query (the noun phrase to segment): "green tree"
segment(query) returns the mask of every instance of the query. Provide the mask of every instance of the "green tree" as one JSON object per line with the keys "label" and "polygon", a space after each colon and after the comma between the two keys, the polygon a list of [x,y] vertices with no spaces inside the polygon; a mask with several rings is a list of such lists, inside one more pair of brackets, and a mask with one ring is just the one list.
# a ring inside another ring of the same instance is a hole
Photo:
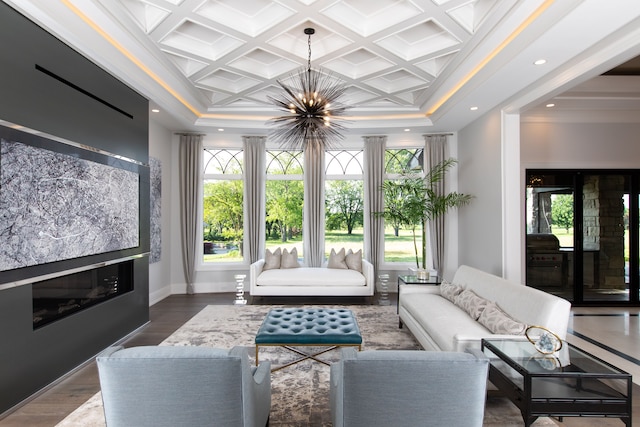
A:
{"label": "green tree", "polygon": [[241,241],[243,234],[243,185],[241,180],[230,180],[228,181],[221,181],[205,182],[204,187],[203,214],[203,220],[208,229],[208,233],[205,233],[205,240],[211,240],[220,239],[236,241]]}
{"label": "green tree", "polygon": [[[455,208],[469,203],[473,196],[455,192],[442,195],[437,194],[434,188],[435,184],[443,180],[446,172],[458,162],[452,158],[443,161],[435,166],[423,177],[417,173],[403,173],[401,179],[395,180],[386,180],[380,189],[384,192],[385,210],[373,214],[383,217],[385,221],[393,225],[404,226],[412,231],[416,264],[417,268],[426,268],[426,222],[443,215],[451,208]],[[417,244],[417,229],[422,225],[422,246],[420,251]]]}
{"label": "green tree", "polygon": [[402,185],[400,181],[388,181],[383,184],[385,210],[384,215],[385,222],[394,229],[394,235],[398,237],[401,226],[407,226],[413,229],[419,224],[410,218],[411,212],[421,209],[421,206],[415,203],[421,203],[415,199],[413,189],[407,185]]}
{"label": "green tree", "polygon": [[325,198],[325,203],[331,222],[335,221],[346,226],[348,235],[352,234],[354,227],[363,222],[363,181],[353,181],[339,180],[337,181],[331,181],[327,190]]}
{"label": "green tree", "polygon": [[281,241],[284,242],[301,232],[302,228],[304,189],[302,179],[277,179],[282,178],[292,178],[297,175],[302,177],[303,171],[299,157],[302,153],[282,151],[274,154],[267,168],[267,174],[273,178],[266,181],[266,227],[269,235],[279,234]]}
{"label": "green tree", "polygon": [[551,209],[552,223],[554,225],[565,228],[568,233],[569,229],[573,227],[574,216],[573,215],[574,210],[573,201],[573,194],[557,194],[552,197]]}
{"label": "green tree", "polygon": [[266,191],[266,220],[274,224],[279,229],[282,242],[285,242],[295,234],[300,233],[302,226],[303,200],[304,195],[303,182],[298,180],[275,180],[267,182]]}

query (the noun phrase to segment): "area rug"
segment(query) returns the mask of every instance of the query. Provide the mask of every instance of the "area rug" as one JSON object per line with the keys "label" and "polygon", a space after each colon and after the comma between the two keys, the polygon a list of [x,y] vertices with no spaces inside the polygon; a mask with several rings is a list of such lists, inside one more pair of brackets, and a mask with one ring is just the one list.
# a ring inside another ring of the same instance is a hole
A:
{"label": "area rug", "polygon": [[[310,360],[305,361],[272,373],[272,404],[270,418],[270,427],[331,427],[331,417],[329,405],[329,377],[330,367]],[[255,353],[254,337],[268,310],[276,306],[259,305],[251,306],[233,306],[211,305],[201,311],[160,344],[162,345],[185,346],[189,345],[228,348],[235,346],[247,346],[253,361]],[[420,349],[419,345],[407,330],[398,328],[398,318],[394,306],[371,306],[344,306],[338,307],[351,309],[354,313],[362,333],[365,350],[400,349]],[[491,397],[487,399],[484,426],[507,427],[523,426],[523,421],[517,408],[505,398]],[[101,396],[97,393],[56,426],[61,427],[103,427],[105,423],[103,418]],[[275,366],[286,364],[297,356],[284,349],[273,347],[260,348],[260,361],[268,360]],[[339,351],[333,351],[320,356],[324,361],[333,362],[338,361]],[[549,417],[536,420],[533,426],[557,426]]]}

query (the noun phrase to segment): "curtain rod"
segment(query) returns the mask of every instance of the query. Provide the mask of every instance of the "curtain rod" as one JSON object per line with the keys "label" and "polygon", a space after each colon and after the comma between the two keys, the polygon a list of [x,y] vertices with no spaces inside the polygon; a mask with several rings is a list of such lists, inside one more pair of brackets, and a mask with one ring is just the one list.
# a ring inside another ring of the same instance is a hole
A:
{"label": "curtain rod", "polygon": [[208,134],[204,133],[195,133],[181,132],[177,132],[173,134],[175,135],[184,136],[205,136]]}
{"label": "curtain rod", "polygon": [[453,133],[427,133],[422,135],[426,136],[451,136],[455,134]]}

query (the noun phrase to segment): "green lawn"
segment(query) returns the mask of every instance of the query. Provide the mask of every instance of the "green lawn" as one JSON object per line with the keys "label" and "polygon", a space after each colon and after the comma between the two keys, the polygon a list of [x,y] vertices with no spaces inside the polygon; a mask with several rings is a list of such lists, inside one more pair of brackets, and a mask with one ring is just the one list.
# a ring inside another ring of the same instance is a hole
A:
{"label": "green lawn", "polygon": [[[415,263],[412,233],[408,230],[400,230],[399,237],[394,237],[392,229],[386,229],[385,234],[385,262],[404,262]],[[325,251],[327,258],[332,248],[338,250],[344,247],[346,250],[351,249],[355,252],[363,248],[363,229],[354,229],[352,234],[348,235],[346,230],[336,230],[325,233]],[[303,245],[301,237],[297,237],[284,242],[279,239],[267,240],[266,248],[273,250],[279,247],[288,249],[297,248],[298,256],[303,258]],[[242,256],[237,250],[222,254],[204,255],[204,262],[242,262]],[[573,229],[553,228],[551,232],[558,237],[561,247],[568,248],[573,247]],[[629,261],[629,233],[625,232],[625,260]],[[420,239],[417,246],[420,247]]]}
{"label": "green lawn", "polygon": [[[415,262],[415,258],[413,246],[413,238],[410,231],[400,230],[399,237],[394,237],[392,228],[385,231],[385,262]],[[338,250],[343,247],[347,250],[351,248],[354,252],[363,248],[363,229],[357,229],[353,231],[352,235],[348,235],[345,230],[327,232],[325,236],[325,247],[326,255],[328,256],[332,248]]]}
{"label": "green lawn", "polygon": [[[413,239],[411,231],[401,230],[398,237],[394,237],[392,228],[385,231],[385,262],[406,262],[415,263],[415,258],[413,244]],[[363,232],[363,228],[354,229],[351,235],[347,234],[346,230],[337,230],[325,232],[325,254],[328,257],[332,248],[338,251],[344,247],[347,251],[350,249],[355,252],[362,249],[364,245]],[[303,243],[301,237],[296,237],[283,242],[279,239],[266,240],[266,248],[273,251],[279,247],[283,249],[286,248],[290,250],[296,247],[299,258],[303,258]],[[204,255],[204,262],[242,262],[242,255],[237,251],[232,251],[224,254],[208,254]]]}

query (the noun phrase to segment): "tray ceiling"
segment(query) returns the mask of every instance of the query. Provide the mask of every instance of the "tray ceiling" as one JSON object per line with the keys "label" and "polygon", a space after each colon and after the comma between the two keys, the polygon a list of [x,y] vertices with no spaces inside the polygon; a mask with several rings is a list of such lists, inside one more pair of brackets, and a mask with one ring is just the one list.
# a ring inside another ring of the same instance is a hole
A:
{"label": "tray ceiling", "polygon": [[[419,126],[420,130],[455,130],[478,116],[469,109],[477,105],[484,112],[556,69],[622,25],[638,19],[640,8],[634,4],[622,13],[593,2],[570,0],[295,0],[66,0],[51,2],[5,0],[148,97],[151,103],[178,120],[183,128],[235,127],[242,128],[264,128],[265,121],[277,113],[267,97],[281,91],[276,81],[285,80],[306,67],[309,50],[303,28],[312,27],[317,31],[311,38],[311,64],[347,84],[346,100],[351,106],[352,127],[362,128]],[[580,15],[600,15],[600,8],[611,16],[596,28]],[[549,60],[545,69],[531,65],[542,56]]]}
{"label": "tray ceiling", "polygon": [[364,109],[417,111],[425,101],[425,89],[429,87],[484,23],[497,0],[418,2],[403,0],[348,0],[328,2],[324,1],[210,0],[203,1],[121,0],[120,4],[139,28],[193,85],[208,105],[209,111],[236,109],[263,109],[272,106],[266,97],[280,91],[276,81],[286,79],[306,66],[308,54],[307,36],[302,31],[311,26],[317,31],[311,38],[312,67],[322,69],[348,84],[347,102],[354,107]]}

